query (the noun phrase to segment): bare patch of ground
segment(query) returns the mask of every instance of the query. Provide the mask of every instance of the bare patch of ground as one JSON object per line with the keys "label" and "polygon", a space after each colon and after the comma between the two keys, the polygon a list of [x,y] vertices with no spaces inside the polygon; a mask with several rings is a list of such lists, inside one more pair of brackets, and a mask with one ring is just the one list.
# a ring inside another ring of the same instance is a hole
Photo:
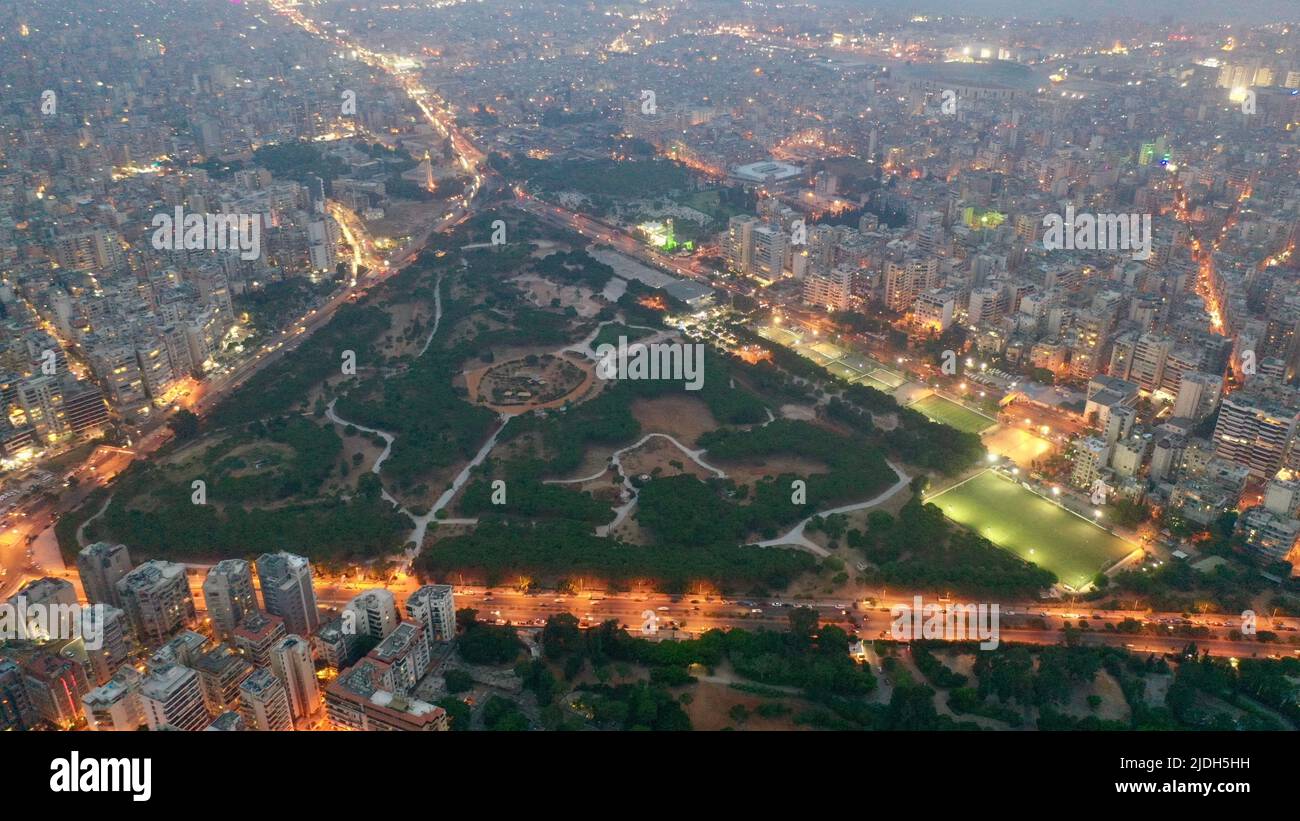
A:
{"label": "bare patch of ground", "polygon": [[734,461],[710,460],[706,451],[705,460],[722,470],[738,484],[752,485],[766,477],[776,477],[782,474],[788,473],[804,476],[829,473],[829,468],[823,462],[787,454],[777,454],[758,460]]}
{"label": "bare patch of ground", "polygon": [[[1073,688],[1069,703],[1062,707],[1061,712],[1081,718],[1091,715],[1100,719],[1127,722],[1130,718],[1131,711],[1118,683],[1110,673],[1100,669],[1089,686]],[[1088,698],[1095,695],[1101,698],[1101,704],[1094,710],[1088,705]]]}
{"label": "bare patch of ground", "polygon": [[[375,463],[387,445],[380,438],[377,445],[370,435],[359,431],[356,435],[350,436],[344,435],[344,426],[336,426],[337,431],[343,440],[344,444],[340,459],[348,465],[348,475],[342,475],[336,467],[331,473],[321,489],[327,495],[335,492],[354,493],[358,478],[372,470]],[[355,460],[356,454],[362,455],[360,461]]]}
{"label": "bare patch of ground", "polygon": [[700,399],[687,395],[673,395],[646,399],[636,399],[629,408],[646,433],[655,432],[671,435],[689,447],[695,447],[699,436],[719,427],[705,403]]}
{"label": "bare patch of ground", "polygon": [[409,236],[424,225],[428,220],[430,204],[420,202],[403,202],[390,200],[384,207],[384,218],[366,223],[366,229],[371,236],[396,239]]}
{"label": "bare patch of ground", "polygon": [[559,479],[576,479],[591,476],[599,471],[608,469],[610,457],[613,449],[608,446],[586,448],[583,455],[583,460],[569,476],[553,477]]}
{"label": "bare patch of ground", "polygon": [[1152,707],[1162,707],[1166,705],[1166,696],[1173,679],[1173,674],[1156,674],[1144,676],[1145,686],[1143,697],[1145,702]]}
{"label": "bare patch of ground", "polygon": [[[481,315],[477,315],[459,320],[448,329],[445,338],[440,328],[439,333],[440,343],[449,347],[472,338],[483,332],[506,329],[507,325],[501,321]],[[497,351],[493,349],[492,354],[497,355]]]}
{"label": "bare patch of ground", "polygon": [[620,457],[620,463],[626,475],[632,477],[647,475],[653,478],[659,478],[685,474],[693,475],[702,480],[713,477],[711,472],[701,467],[671,442],[660,437],[653,437],[634,450],[626,452]]}
{"label": "bare patch of ground", "polygon": [[[421,480],[418,484],[406,489],[396,487],[387,477],[383,477],[383,471],[381,467],[381,476],[384,488],[407,509],[419,515],[425,513],[442,493],[450,486],[455,478],[464,467],[463,463],[456,463],[438,469]],[[401,447],[400,437],[393,447]]]}
{"label": "bare patch of ground", "polygon": [[390,329],[380,341],[380,352],[386,357],[398,357],[406,355],[417,355],[423,347],[433,321],[432,306],[408,302],[394,302],[385,307],[391,319]]}
{"label": "bare patch of ground", "polygon": [[872,419],[874,426],[882,430],[894,430],[898,425],[898,418],[896,413],[889,413],[880,415],[872,414]]}
{"label": "bare patch of ground", "polygon": [[795,404],[785,404],[780,407],[779,411],[782,418],[803,421],[814,421],[816,418],[816,408],[812,406],[808,406]]}
{"label": "bare patch of ground", "polygon": [[625,543],[639,545],[649,545],[655,543],[656,539],[652,532],[641,526],[634,515],[630,515],[616,528],[609,532],[609,536]]}
{"label": "bare patch of ground", "polygon": [[[720,669],[711,681],[702,680],[692,687],[683,689],[690,694],[690,703],[683,706],[695,730],[720,730],[726,728],[755,731],[768,730],[809,730],[808,726],[796,724],[793,717],[809,708],[808,703],[793,694],[787,698],[771,698],[758,696],[732,688],[728,682],[734,677],[725,669]],[[757,709],[764,704],[782,704],[791,709],[783,715],[767,718],[757,714]],[[734,719],[729,712],[737,705],[742,705],[748,715],[742,720]]]}
{"label": "bare patch of ground", "polygon": [[[422,548],[426,548],[440,540],[468,534],[473,531],[475,525],[461,524],[449,524],[434,520],[428,527]],[[452,583],[459,585],[467,582],[456,578],[456,574],[451,574]]]}
{"label": "bare patch of ground", "polygon": [[541,434],[534,432],[529,432],[504,441],[499,440],[491,455],[493,459],[503,462],[508,462],[522,458],[539,458],[543,451]]}
{"label": "bare patch of ground", "polygon": [[570,245],[550,240],[531,240],[533,249],[530,254],[532,257],[540,259],[560,251],[568,252],[574,249]]}
{"label": "bare patch of ground", "polygon": [[542,277],[531,275],[523,275],[509,280],[521,288],[532,302],[540,307],[547,308],[552,307],[553,300],[559,300],[558,307],[562,308],[573,307],[579,316],[585,318],[595,317],[606,305],[603,299],[595,295],[591,289],[580,286],[556,283]]}

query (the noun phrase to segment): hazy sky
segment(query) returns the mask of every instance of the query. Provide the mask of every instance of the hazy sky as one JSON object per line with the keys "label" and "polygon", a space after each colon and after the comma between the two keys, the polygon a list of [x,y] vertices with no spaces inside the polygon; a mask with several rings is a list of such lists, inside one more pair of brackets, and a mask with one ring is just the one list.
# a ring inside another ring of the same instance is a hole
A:
{"label": "hazy sky", "polygon": [[1082,20],[1115,16],[1134,17],[1157,20],[1166,14],[1175,21],[1255,24],[1274,22],[1300,22],[1300,0],[891,0],[887,4],[867,0],[863,5],[921,12],[952,13],[994,17],[1015,16],[1036,19],[1069,16]]}

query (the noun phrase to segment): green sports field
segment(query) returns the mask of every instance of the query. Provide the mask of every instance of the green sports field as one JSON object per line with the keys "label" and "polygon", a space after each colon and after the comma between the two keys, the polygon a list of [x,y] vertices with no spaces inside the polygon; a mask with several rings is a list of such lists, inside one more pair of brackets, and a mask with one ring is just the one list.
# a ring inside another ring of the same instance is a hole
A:
{"label": "green sports field", "polygon": [[1056,574],[1061,583],[1077,589],[1092,580],[1099,571],[1131,552],[1136,547],[1076,515],[1059,507],[998,473],[986,471],[971,479],[926,500],[935,504],[952,520],[975,531],[999,546]]}
{"label": "green sports field", "polygon": [[960,405],[936,394],[932,394],[914,403],[909,407],[922,413],[933,421],[972,433],[980,433],[996,424],[995,420]]}

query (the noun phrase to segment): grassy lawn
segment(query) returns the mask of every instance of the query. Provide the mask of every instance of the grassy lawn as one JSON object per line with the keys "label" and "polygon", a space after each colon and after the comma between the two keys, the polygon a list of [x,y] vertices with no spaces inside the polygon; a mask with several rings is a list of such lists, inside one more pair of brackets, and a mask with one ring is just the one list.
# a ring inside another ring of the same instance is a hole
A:
{"label": "grassy lawn", "polygon": [[1077,588],[1092,580],[1100,570],[1134,550],[1134,546],[1074,514],[1060,508],[1009,479],[987,470],[968,481],[928,499],[941,508],[950,519],[971,529],[998,545],[1056,574],[1062,583]]}
{"label": "grassy lawn", "polygon": [[626,337],[629,345],[636,340],[651,334],[653,332],[642,328],[635,328],[616,323],[603,327],[592,342],[591,349],[599,348],[601,344],[619,345],[619,336]]}
{"label": "grassy lawn", "polygon": [[909,407],[922,413],[934,421],[966,432],[979,433],[996,424],[994,420],[951,401],[936,394],[932,394],[914,403]]}

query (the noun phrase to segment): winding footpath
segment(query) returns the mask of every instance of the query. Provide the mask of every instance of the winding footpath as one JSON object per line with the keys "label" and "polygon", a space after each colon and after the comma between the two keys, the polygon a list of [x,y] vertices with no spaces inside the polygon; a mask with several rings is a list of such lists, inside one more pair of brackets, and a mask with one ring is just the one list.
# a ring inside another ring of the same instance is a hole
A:
{"label": "winding footpath", "polygon": [[[451,524],[476,524],[478,519],[438,519],[437,515],[449,505],[459,490],[467,482],[472,470],[481,464],[493,448],[509,420],[507,416],[502,416],[502,422],[472,460],[455,478],[452,484],[426,513],[418,515],[405,507],[385,489],[381,487],[382,497],[413,521],[413,529],[407,540],[411,545],[402,553],[407,570],[420,551],[429,523],[436,520]],[[327,406],[326,415],[334,424],[344,426],[350,425],[360,431],[379,436],[385,440],[386,446],[371,467],[372,474],[379,475],[383,464],[390,456],[396,437],[391,433],[361,425],[342,418],[335,411],[336,397]],[[439,328],[443,314],[441,294],[442,275],[436,279],[434,291],[435,307],[433,327],[417,358],[427,352]]]}
{"label": "winding footpath", "polygon": [[86,519],[77,529],[75,535],[76,541],[79,546],[85,548],[88,544],[85,537],[85,531],[86,527],[105,513],[111,503],[113,498],[110,494],[100,509],[94,514]]}
{"label": "winding footpath", "polygon": [[[418,553],[423,541],[429,523],[437,518],[437,514],[448,506],[458,492],[468,480],[473,470],[483,462],[495,446],[500,435],[504,430],[511,417],[503,414],[499,417],[502,421],[500,425],[483,445],[475,456],[454,479],[451,485],[438,499],[426,514],[420,517],[408,512],[416,526],[411,538],[415,545],[407,551],[408,559],[413,559]],[[447,524],[477,524],[478,519],[436,519]]]}
{"label": "winding footpath", "polygon": [[[385,440],[386,446],[373,465],[371,471],[374,475],[379,475],[382,464],[390,456],[395,436],[387,432],[367,427],[344,419],[338,416],[335,411],[335,405],[337,401],[337,397],[331,400],[326,409],[326,416],[332,422],[341,426],[350,426],[363,432],[380,436]],[[394,505],[398,504],[397,500],[381,487],[382,497]]]}
{"label": "winding footpath", "polygon": [[691,450],[671,435],[662,433],[649,433],[633,444],[617,450],[611,455],[608,466],[591,476],[572,479],[556,480],[546,480],[545,484],[576,484],[596,480],[614,467],[623,477],[623,493],[624,503],[615,509],[615,518],[611,523],[596,527],[596,535],[605,536],[624,521],[637,502],[637,492],[628,475],[622,471],[621,460],[622,455],[638,448],[650,439],[657,438],[666,439],[699,466],[711,472],[719,478],[727,478],[727,473],[705,462],[702,458],[705,449]]}
{"label": "winding footpath", "polygon": [[605,326],[612,325],[622,325],[627,328],[650,331],[653,335],[647,339],[629,340],[629,345],[636,344],[648,344],[666,337],[673,333],[671,329],[653,328],[647,326],[635,325],[620,322],[616,320],[606,320],[599,323],[593,331],[584,339],[561,350],[561,352],[572,352],[579,353],[594,361],[599,361],[596,352],[591,346]]}
{"label": "winding footpath", "polygon": [[440,273],[435,282],[434,292],[435,308],[434,323],[430,333],[417,358],[423,356],[430,346],[438,330],[443,313],[441,294],[441,285],[444,277]]}
{"label": "winding footpath", "polygon": [[786,533],[775,538],[756,543],[757,547],[791,546],[811,552],[821,557],[830,556],[829,551],[813,542],[804,535],[805,527],[814,518],[856,511],[874,507],[886,501],[908,486],[911,480],[902,469],[891,461],[886,462],[898,477],[896,483],[877,496],[863,502],[850,504],[814,514],[802,520]]}

